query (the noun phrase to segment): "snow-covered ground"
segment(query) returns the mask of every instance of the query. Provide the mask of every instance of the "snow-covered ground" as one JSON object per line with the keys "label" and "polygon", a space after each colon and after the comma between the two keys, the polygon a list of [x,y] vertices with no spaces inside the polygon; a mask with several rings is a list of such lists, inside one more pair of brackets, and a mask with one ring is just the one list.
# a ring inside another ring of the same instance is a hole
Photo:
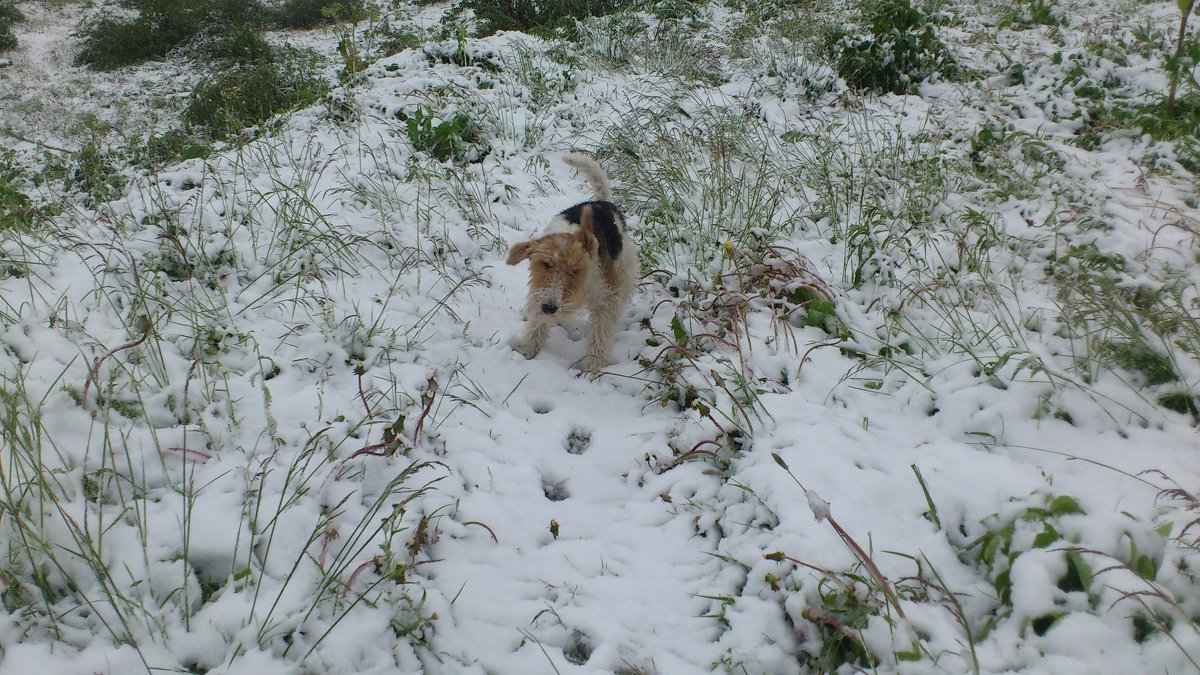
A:
{"label": "snow-covered ground", "polygon": [[[0,237],[0,397],[3,443],[0,453],[0,672],[442,673],[955,672],[1089,673],[1194,672],[1200,659],[1199,604],[1189,512],[1159,491],[1200,485],[1194,420],[1155,402],[1200,381],[1186,326],[1173,327],[1180,346],[1163,345],[1178,378],[1163,382],[1114,356],[1124,292],[1177,290],[1184,308],[1196,299],[1197,183],[1178,145],[1116,130],[1082,144],[1084,85],[1096,81],[1135,101],[1165,88],[1160,52],[1139,53],[1131,27],[1146,19],[1168,31],[1174,4],[1060,3],[1066,26],[997,26],[1005,8],[968,3],[941,33],[979,77],[921,85],[921,96],[858,96],[781,32],[783,24],[715,5],[679,22],[643,14],[585,21],[576,42],[552,43],[517,33],[427,45],[380,60],[334,102],[293,113],[276,133],[133,181],[122,199]],[[582,351],[582,325],[557,330],[536,360],[514,352],[527,270],[504,265],[506,246],[534,235],[554,213],[590,196],[585,181],[558,159],[572,149],[594,152],[609,170],[643,248],[646,279],[622,321],[611,365],[594,379],[570,368]],[[1,77],[35,77],[49,63],[115,92],[154,75],[91,76],[42,55],[55,41],[28,40]],[[448,125],[458,112],[473,121],[456,156],[445,161],[409,119]],[[53,146],[63,128],[7,107],[6,123]],[[797,289],[830,304],[825,320]],[[432,23],[443,5],[409,15]]]}

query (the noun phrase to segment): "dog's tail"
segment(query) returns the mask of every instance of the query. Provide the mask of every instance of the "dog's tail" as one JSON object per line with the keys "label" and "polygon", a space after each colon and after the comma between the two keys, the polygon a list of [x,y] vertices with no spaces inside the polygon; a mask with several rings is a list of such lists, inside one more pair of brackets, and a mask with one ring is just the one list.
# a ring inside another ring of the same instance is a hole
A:
{"label": "dog's tail", "polygon": [[597,201],[612,201],[612,194],[608,176],[601,166],[592,158],[580,153],[569,153],[562,158],[564,162],[580,171],[588,179]]}

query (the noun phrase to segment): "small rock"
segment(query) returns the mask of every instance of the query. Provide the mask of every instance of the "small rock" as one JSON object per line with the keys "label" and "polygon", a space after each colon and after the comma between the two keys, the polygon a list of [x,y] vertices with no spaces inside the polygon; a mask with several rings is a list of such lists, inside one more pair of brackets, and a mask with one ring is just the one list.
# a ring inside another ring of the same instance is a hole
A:
{"label": "small rock", "polygon": [[13,60],[5,58],[0,60],[0,68],[8,67],[13,65]]}

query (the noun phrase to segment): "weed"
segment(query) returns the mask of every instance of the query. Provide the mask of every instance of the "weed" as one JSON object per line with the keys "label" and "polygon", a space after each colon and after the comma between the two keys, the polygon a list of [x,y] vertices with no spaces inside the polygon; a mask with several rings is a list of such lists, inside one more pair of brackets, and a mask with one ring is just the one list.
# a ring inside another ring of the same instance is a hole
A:
{"label": "weed", "polygon": [[927,602],[931,600],[930,589],[942,591],[942,603],[955,608],[968,636],[976,673],[979,665],[974,659],[974,638],[954,594],[946,588],[936,571],[931,567],[933,578],[925,573],[926,563],[912,556],[903,556],[917,563],[917,575],[895,582],[885,576],[869,553],[830,515],[829,504],[803,485],[780,456],[773,452],[775,462],[786,471],[804,494],[809,508],[818,522],[827,522],[858,561],[850,570],[842,572],[822,568],[794,559],[780,552],[767,553],[764,558],[780,562],[789,562],[816,572],[819,578],[815,590],[816,601],[801,611],[801,618],[816,626],[820,647],[816,654],[809,654],[807,666],[819,672],[832,672],[847,664],[862,668],[877,668],[884,660],[867,645],[862,633],[873,620],[882,620],[894,637],[893,644],[904,644],[905,648],[895,649],[891,657],[899,661],[920,660],[926,653],[919,637],[909,628],[902,602]]}
{"label": "weed", "polygon": [[501,68],[497,55],[493,50],[481,48],[468,42],[466,30],[461,28],[456,35],[453,43],[436,43],[425,46],[423,52],[431,61],[456,65],[463,67],[477,67],[490,72],[499,72]]}
{"label": "weed", "polygon": [[1188,282],[1175,271],[1164,269],[1156,275],[1165,278],[1152,284],[1129,285],[1127,279],[1139,270],[1134,268],[1135,262],[1118,255],[1104,253],[1094,243],[1074,245],[1065,254],[1051,258],[1054,277],[1060,288],[1061,320],[1066,337],[1083,343],[1075,364],[1087,381],[1096,381],[1104,369],[1114,369],[1129,376],[1128,383],[1135,389],[1156,388],[1154,396],[1160,405],[1176,412],[1193,415],[1192,388],[1196,383],[1185,374],[1195,372],[1200,355],[1200,327],[1193,317]]}
{"label": "weed", "polygon": [[35,214],[31,200],[15,186],[6,182],[0,182],[0,232],[12,228],[24,228],[30,225]]}

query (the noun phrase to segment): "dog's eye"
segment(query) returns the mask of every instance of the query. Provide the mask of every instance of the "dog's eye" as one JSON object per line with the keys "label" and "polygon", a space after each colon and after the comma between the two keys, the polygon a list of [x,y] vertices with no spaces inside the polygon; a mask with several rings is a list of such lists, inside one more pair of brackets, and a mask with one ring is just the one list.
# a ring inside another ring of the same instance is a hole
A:
{"label": "dog's eye", "polygon": [[545,269],[549,270],[553,266],[547,261],[541,261],[541,266]]}

